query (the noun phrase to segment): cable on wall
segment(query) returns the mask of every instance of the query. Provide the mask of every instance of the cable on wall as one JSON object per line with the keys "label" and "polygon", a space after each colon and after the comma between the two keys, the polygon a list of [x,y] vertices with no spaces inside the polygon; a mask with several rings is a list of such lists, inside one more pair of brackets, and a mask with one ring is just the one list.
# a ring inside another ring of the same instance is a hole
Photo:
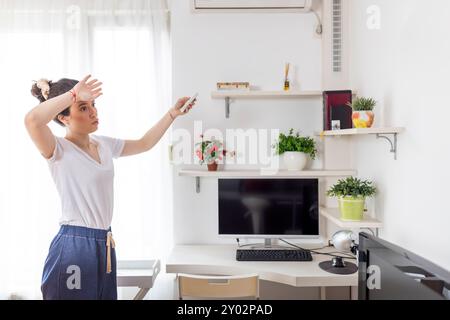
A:
{"label": "cable on wall", "polygon": [[322,35],[323,31],[323,25],[320,17],[318,13],[314,10],[312,10],[313,14],[316,16],[318,23],[318,24],[315,31],[317,35]]}

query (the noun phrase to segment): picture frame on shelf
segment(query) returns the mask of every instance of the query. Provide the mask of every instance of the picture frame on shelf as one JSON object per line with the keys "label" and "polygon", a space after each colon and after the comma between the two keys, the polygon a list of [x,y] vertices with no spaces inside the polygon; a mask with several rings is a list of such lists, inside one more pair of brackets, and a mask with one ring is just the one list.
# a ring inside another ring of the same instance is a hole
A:
{"label": "picture frame on shelf", "polygon": [[340,120],[332,120],[332,128],[333,132],[335,130],[339,130],[341,129]]}

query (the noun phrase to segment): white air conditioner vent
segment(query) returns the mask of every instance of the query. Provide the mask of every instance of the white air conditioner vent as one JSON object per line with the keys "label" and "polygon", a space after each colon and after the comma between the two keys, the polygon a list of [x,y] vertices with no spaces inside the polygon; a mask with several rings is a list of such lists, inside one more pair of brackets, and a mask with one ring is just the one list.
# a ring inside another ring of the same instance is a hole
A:
{"label": "white air conditioner vent", "polygon": [[263,11],[273,11],[280,10],[285,11],[310,12],[312,0],[192,0],[194,9],[196,11],[214,11],[218,10],[225,11],[242,11],[246,10]]}
{"label": "white air conditioner vent", "polygon": [[342,23],[343,25],[342,18],[342,0],[333,0],[332,15],[332,39],[333,43],[332,50],[333,72],[342,72],[342,52],[343,42],[342,35],[343,37]]}

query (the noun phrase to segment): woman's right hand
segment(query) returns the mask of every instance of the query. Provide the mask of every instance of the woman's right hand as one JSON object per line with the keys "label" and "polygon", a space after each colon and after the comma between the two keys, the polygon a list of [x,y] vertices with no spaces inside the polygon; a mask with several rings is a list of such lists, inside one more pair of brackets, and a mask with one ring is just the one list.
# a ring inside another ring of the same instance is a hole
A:
{"label": "woman's right hand", "polygon": [[74,102],[85,101],[92,101],[99,97],[99,96],[103,94],[102,91],[102,87],[101,89],[102,82],[98,82],[98,81],[99,80],[95,79],[88,81],[91,76],[92,75],[88,75],[80,81],[74,86],[73,90],[76,96],[76,101]]}

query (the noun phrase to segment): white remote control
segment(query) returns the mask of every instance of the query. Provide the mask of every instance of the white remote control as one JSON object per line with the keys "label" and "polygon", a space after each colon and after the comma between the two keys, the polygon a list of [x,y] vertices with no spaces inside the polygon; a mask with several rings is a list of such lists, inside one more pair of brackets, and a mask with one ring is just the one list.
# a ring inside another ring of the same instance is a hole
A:
{"label": "white remote control", "polygon": [[185,112],[189,105],[197,98],[198,94],[199,93],[195,93],[179,110],[182,112]]}

